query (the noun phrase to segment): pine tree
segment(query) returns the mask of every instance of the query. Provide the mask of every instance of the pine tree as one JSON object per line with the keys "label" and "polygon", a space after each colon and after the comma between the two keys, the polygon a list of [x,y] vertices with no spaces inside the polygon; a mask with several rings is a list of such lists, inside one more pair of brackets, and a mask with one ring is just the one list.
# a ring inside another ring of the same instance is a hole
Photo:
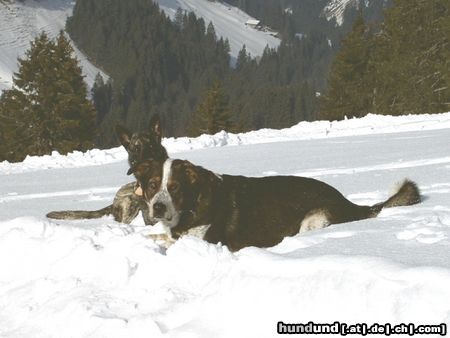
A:
{"label": "pine tree", "polygon": [[228,108],[228,103],[223,91],[222,87],[219,82],[216,82],[205,94],[198,106],[191,124],[191,136],[197,136],[203,134],[214,134],[222,130],[230,131],[233,127],[233,124],[231,120],[231,114]]}
{"label": "pine tree", "polygon": [[448,0],[395,0],[393,7],[386,11],[385,20],[376,39],[376,48],[374,52],[374,77],[376,81],[374,88],[374,108],[376,113],[398,115],[402,114],[433,113],[448,111],[450,107],[450,83],[449,79],[450,71],[449,63],[450,53],[450,4]]}
{"label": "pine tree", "polygon": [[0,114],[8,123],[0,125],[0,133],[3,139],[3,149],[0,155],[0,160],[20,161],[27,155],[38,155],[49,154],[53,149],[65,153],[74,150],[85,150],[92,147],[96,129],[95,124],[95,112],[92,105],[87,99],[87,89],[77,59],[72,56],[73,50],[62,31],[55,40],[50,40],[45,33],[41,33],[32,43],[24,58],[19,59],[19,69],[13,78],[13,88],[4,92],[0,100]]}
{"label": "pine tree", "polygon": [[110,111],[112,102],[112,85],[110,79],[105,83],[102,76],[99,72],[95,78],[95,80],[91,92],[92,97],[94,106],[97,113],[97,126],[101,123],[106,114]]}
{"label": "pine tree", "polygon": [[236,70],[239,71],[240,71],[246,68],[247,66],[251,61],[251,57],[249,53],[247,51],[245,43],[240,51],[239,51],[236,62]]}
{"label": "pine tree", "polygon": [[321,99],[319,117],[327,119],[341,119],[345,116],[350,117],[360,117],[365,115],[370,112],[371,107],[370,82],[369,69],[370,65],[369,58],[371,50],[371,34],[363,19],[362,13],[360,13],[354,24],[352,31],[346,37],[342,42],[341,50],[336,56],[333,62],[330,73],[328,87],[326,92]]}

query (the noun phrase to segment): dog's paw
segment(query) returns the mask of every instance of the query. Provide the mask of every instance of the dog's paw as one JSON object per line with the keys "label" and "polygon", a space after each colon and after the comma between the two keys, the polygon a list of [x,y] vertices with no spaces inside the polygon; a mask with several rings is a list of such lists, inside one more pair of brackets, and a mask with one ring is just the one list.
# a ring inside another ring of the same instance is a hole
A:
{"label": "dog's paw", "polygon": [[171,235],[165,234],[150,234],[146,236],[146,237],[152,240],[159,245],[167,249],[168,248],[177,241],[170,236]]}

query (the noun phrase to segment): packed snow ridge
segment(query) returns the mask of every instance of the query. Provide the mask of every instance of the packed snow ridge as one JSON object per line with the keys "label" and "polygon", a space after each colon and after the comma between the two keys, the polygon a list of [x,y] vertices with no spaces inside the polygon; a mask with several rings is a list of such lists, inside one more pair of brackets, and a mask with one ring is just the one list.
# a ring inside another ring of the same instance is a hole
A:
{"label": "packed snow ridge", "polygon": [[[181,137],[177,138],[167,138],[163,140],[163,144],[171,154],[198,149],[217,147],[300,140],[331,138],[355,135],[363,135],[412,131],[450,128],[450,112],[443,114],[435,114],[413,115],[397,117],[392,116],[368,115],[362,118],[354,118],[341,121],[327,121],[301,122],[292,127],[280,130],[274,129],[264,129],[243,133],[235,134],[222,131],[214,135],[202,135],[196,138]],[[122,147],[104,150],[94,149],[83,153],[76,151],[64,156],[55,151],[51,155],[39,156],[29,156],[21,163],[0,162],[0,173],[33,171],[48,168],[71,168],[105,164],[118,162],[127,159],[127,153]]]}

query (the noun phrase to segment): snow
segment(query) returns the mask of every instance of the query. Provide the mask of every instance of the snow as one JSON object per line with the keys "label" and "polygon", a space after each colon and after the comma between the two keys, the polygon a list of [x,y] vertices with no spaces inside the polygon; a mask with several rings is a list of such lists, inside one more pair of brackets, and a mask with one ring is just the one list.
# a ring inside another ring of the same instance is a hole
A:
{"label": "snow", "polygon": [[237,58],[239,52],[245,43],[247,52],[254,57],[261,56],[266,46],[275,48],[279,45],[280,40],[273,36],[271,32],[265,32],[254,28],[245,24],[249,21],[252,22],[257,20],[238,8],[219,1],[201,0],[155,0],[163,11],[173,19],[178,8],[188,12],[194,12],[196,16],[204,19],[207,26],[212,21],[217,35],[228,39],[230,43],[230,53],[233,58]]}
{"label": "snow", "polygon": [[116,149],[29,159],[19,164],[2,165],[0,172],[0,325],[0,337],[178,337],[184,338],[276,337],[277,322],[292,323],[375,323],[400,323],[431,324],[450,323],[450,159],[448,147],[450,113],[445,114],[395,117],[370,116],[333,123],[324,121],[305,123],[283,130],[263,130],[236,135],[222,133],[191,139],[165,139],[164,143],[173,157],[187,159],[220,173],[260,176],[289,174],[315,177],[332,185],[357,204],[373,204],[386,199],[393,184],[407,176],[418,183],[424,195],[424,202],[415,206],[386,209],[377,218],[332,226],[328,228],[286,238],[273,248],[246,248],[231,254],[225,246],[209,244],[195,237],[183,237],[166,251],[146,237],[154,229],[143,225],[140,218],[131,225],[116,224],[109,216],[96,220],[66,221],[47,220],[44,214],[51,210],[100,208],[110,203],[117,189],[132,178],[125,176],[127,165],[123,151]]}
{"label": "snow", "polygon": [[357,6],[358,2],[355,0],[331,0],[326,6],[323,11],[324,14],[327,19],[327,20],[336,19],[336,21],[337,25],[341,26],[343,24],[345,11],[348,5],[352,5]]}
{"label": "snow", "polygon": [[[51,38],[56,37],[65,27],[66,18],[71,15],[74,1],[70,0],[26,0],[22,2],[0,2],[0,91],[8,89],[12,86],[12,77],[13,73],[18,71],[17,57],[23,57],[25,53],[30,47],[30,42],[44,30]],[[95,77],[98,72],[103,73],[89,62],[85,56],[72,44],[75,49],[75,55],[80,60],[84,75],[89,86],[93,84]]]}
{"label": "snow", "polygon": [[[347,119],[342,121],[327,121],[301,122],[289,128],[279,130],[275,129],[267,129],[235,134],[222,131],[214,135],[202,135],[196,138],[190,138],[184,137],[163,139],[163,144],[172,154],[206,148],[255,144],[288,141],[330,138],[360,135],[370,135],[425,130],[446,129],[450,128],[450,113],[440,114],[412,115],[398,117],[390,116],[383,116],[370,114],[362,118]],[[55,151],[51,155],[41,156],[29,156],[20,164],[5,162],[0,162],[0,174],[27,172],[43,169],[58,168],[73,168],[112,163],[123,161],[127,158],[127,152],[121,147],[104,150],[93,149],[84,153],[76,151],[64,156]]]}

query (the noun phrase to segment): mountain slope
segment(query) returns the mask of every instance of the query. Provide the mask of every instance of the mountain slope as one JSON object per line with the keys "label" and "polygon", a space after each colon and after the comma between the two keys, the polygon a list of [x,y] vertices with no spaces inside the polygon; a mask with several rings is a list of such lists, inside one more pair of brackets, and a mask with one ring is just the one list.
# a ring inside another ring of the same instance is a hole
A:
{"label": "mountain slope", "polygon": [[[42,31],[46,31],[51,38],[55,37],[60,31],[64,29],[66,18],[71,14],[73,6],[73,1],[69,0],[45,0],[39,1],[31,0],[27,0],[22,2],[0,2],[0,91],[11,87],[13,73],[17,71],[17,58],[24,55],[25,51],[29,48],[31,41]],[[87,60],[85,56],[75,47],[76,55],[80,61],[89,86],[93,84],[94,79],[99,70]]]}
{"label": "mountain slope", "polygon": [[254,57],[258,56],[262,54],[266,46],[274,48],[280,43],[280,40],[269,33],[258,30],[246,25],[247,21],[254,18],[237,8],[218,1],[198,0],[155,0],[166,13],[172,18],[174,17],[177,9],[180,8],[185,11],[194,12],[197,17],[202,17],[205,21],[207,26],[211,22],[213,22],[217,35],[228,39],[230,43],[232,57],[236,57],[245,43],[247,51]]}
{"label": "mountain slope", "polygon": [[[13,74],[17,69],[17,58],[24,55],[29,46],[30,41],[43,30],[47,32],[50,37],[55,37],[59,31],[64,29],[66,18],[71,15],[75,1],[71,0],[27,0],[23,1],[0,2],[0,91],[11,87]],[[173,17],[178,7],[186,11],[193,11],[197,16],[203,17],[207,25],[211,20],[216,28],[216,34],[230,40],[231,55],[235,58],[240,50],[245,43],[248,52],[254,56],[261,55],[266,46],[275,47],[279,44],[280,40],[267,33],[246,26],[245,22],[252,17],[234,7],[204,0],[159,0],[161,7],[169,16]],[[92,86],[95,76],[99,71],[75,46],[76,54],[81,62],[88,85]]]}

